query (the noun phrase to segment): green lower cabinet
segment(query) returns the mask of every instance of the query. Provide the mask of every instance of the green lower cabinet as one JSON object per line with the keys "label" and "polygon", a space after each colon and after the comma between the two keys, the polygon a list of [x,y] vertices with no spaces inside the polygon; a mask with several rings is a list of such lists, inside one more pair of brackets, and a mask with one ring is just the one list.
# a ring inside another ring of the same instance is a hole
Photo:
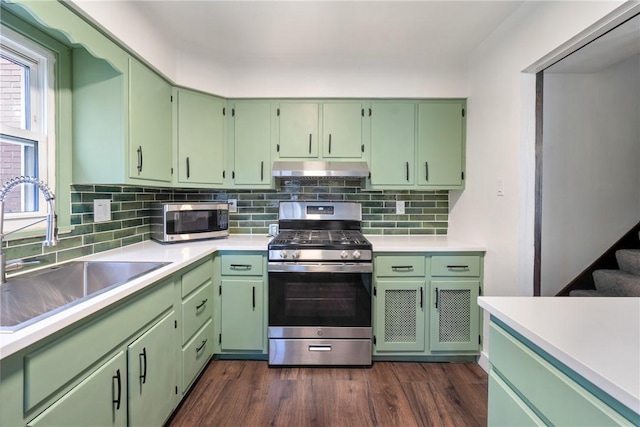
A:
{"label": "green lower cabinet", "polygon": [[538,417],[527,405],[499,376],[492,368],[489,373],[489,383],[488,387],[491,398],[488,410],[488,426],[503,427],[524,426],[546,426],[543,420]]}
{"label": "green lower cabinet", "polygon": [[221,320],[219,341],[221,350],[230,352],[237,351],[264,351],[264,301],[263,297],[264,283],[262,279],[222,279],[220,289]]}
{"label": "green lower cabinet", "polygon": [[480,346],[479,309],[477,302],[480,290],[480,280],[432,280],[430,286],[432,299],[430,314],[430,350],[435,351],[478,351]]}
{"label": "green lower cabinet", "polygon": [[539,419],[544,421],[544,425],[593,427],[616,426],[640,426],[640,416],[604,392],[526,339],[496,323],[493,317],[489,329],[489,361],[491,365],[488,406],[488,426],[511,425],[540,425]]}
{"label": "green lower cabinet", "polygon": [[177,344],[178,343],[175,311],[171,312],[127,347],[128,371],[129,426],[160,426],[165,422],[179,401],[178,388],[179,380],[178,376],[179,356]]}
{"label": "green lower cabinet", "polygon": [[64,396],[26,425],[34,427],[44,427],[75,426],[79,427],[94,426],[127,426],[127,412],[126,359],[124,351],[120,351]]}
{"label": "green lower cabinet", "polygon": [[395,351],[399,352],[408,351],[425,352],[425,332],[426,310],[424,298],[425,282],[417,280],[381,280],[377,279],[374,295],[374,345],[375,351]]}

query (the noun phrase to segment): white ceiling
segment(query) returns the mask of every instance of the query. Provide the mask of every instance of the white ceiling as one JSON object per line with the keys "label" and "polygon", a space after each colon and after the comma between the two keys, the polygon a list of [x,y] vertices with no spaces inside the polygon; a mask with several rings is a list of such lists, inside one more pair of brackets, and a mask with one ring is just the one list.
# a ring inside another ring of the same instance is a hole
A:
{"label": "white ceiling", "polygon": [[184,1],[139,1],[134,3],[178,50],[189,51],[225,68],[275,65],[341,67],[389,65],[449,69],[464,69],[470,52],[504,20],[521,5],[521,1],[222,1]]}

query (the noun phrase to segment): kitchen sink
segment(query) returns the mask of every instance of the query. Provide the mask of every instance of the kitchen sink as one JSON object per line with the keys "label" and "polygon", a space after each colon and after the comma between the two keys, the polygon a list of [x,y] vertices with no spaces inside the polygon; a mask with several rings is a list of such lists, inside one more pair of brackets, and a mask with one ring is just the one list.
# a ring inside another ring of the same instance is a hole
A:
{"label": "kitchen sink", "polygon": [[30,324],[43,319],[78,303],[100,294],[168,264],[161,262],[134,262],[73,261],[11,278],[4,284],[0,285],[0,332],[14,332]]}

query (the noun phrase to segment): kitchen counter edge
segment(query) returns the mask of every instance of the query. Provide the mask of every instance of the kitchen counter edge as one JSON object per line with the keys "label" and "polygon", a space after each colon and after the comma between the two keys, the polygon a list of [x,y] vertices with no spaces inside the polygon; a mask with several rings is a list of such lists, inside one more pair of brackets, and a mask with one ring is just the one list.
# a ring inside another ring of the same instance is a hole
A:
{"label": "kitchen counter edge", "polygon": [[[516,297],[478,297],[479,306],[501,321],[535,345],[591,383],[636,413],[640,414],[640,367],[638,363],[640,359],[640,298]],[[588,332],[589,339],[584,338]]]}
{"label": "kitchen counter edge", "polygon": [[[252,235],[232,234],[229,238],[170,244],[161,244],[151,240],[75,259],[72,261],[128,261],[151,262],[168,262],[169,264],[152,272],[71,307],[33,324],[14,332],[0,332],[0,360],[5,358],[59,331],[72,324],[129,296],[199,260],[218,251],[267,251],[270,236],[256,234]],[[366,235],[373,245],[373,250],[379,252],[485,252],[483,247],[453,241],[444,236],[392,236]]]}

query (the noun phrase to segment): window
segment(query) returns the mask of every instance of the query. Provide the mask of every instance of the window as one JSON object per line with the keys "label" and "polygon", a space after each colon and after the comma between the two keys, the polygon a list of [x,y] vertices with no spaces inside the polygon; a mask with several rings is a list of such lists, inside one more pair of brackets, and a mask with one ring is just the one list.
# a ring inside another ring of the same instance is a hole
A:
{"label": "window", "polygon": [[[35,176],[47,183],[50,188],[55,188],[55,149],[54,144],[55,130],[53,117],[54,109],[53,73],[54,57],[52,53],[29,39],[3,26],[0,37],[0,179],[3,184],[11,178],[22,175]],[[5,231],[7,232],[33,222],[34,218],[45,216],[48,207],[35,185],[22,185],[12,189],[5,199]]]}

